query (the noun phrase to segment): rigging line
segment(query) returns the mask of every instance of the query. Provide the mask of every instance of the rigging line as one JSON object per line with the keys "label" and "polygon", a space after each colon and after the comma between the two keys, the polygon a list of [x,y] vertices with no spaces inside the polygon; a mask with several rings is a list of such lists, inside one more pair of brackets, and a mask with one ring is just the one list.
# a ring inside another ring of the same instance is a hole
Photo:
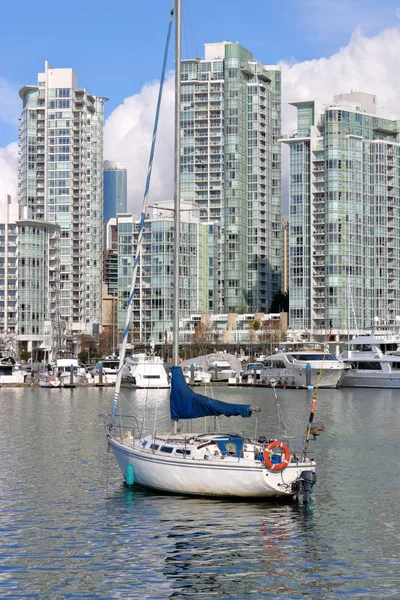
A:
{"label": "rigging line", "polygon": [[289,440],[289,436],[288,436],[285,422],[282,410],[281,409],[280,403],[276,392],[276,388],[275,387],[273,388],[277,407],[278,420],[281,427],[285,438]]}
{"label": "rigging line", "polygon": [[322,361],[318,377],[314,395],[313,395],[310,412],[308,427],[307,425],[306,437],[304,441],[304,445],[303,452],[305,457],[308,447],[311,433],[311,429],[314,417],[315,409],[316,408],[317,394],[319,387],[320,381],[322,374],[324,364],[327,350],[329,341],[330,341],[332,330],[332,326],[329,331],[328,336],[327,342],[324,346],[323,360]]}
{"label": "rigging line", "polygon": [[185,19],[185,14],[182,10],[182,18],[183,30],[183,34],[185,43],[186,55],[188,59],[190,57],[188,45],[187,29]]}
{"label": "rigging line", "polygon": [[127,306],[127,313],[120,354],[120,359],[110,420],[109,429],[111,430],[113,426],[120,392],[122,376],[122,369],[126,352],[127,341],[131,323],[131,319],[137,274],[142,249],[143,233],[151,177],[158,127],[158,123],[167,63],[174,13],[174,4],[170,13],[167,37],[166,42],[159,88],[153,132],[145,189],[139,227],[139,232],[132,274],[131,286]]}
{"label": "rigging line", "polygon": [[192,41],[194,41],[194,48],[195,56],[199,58],[200,54],[197,47],[196,40],[194,33],[194,32],[190,18],[190,14],[188,6],[186,0],[183,0],[184,5],[185,9],[185,13],[187,16],[187,20],[189,27],[189,33],[190,31]]}

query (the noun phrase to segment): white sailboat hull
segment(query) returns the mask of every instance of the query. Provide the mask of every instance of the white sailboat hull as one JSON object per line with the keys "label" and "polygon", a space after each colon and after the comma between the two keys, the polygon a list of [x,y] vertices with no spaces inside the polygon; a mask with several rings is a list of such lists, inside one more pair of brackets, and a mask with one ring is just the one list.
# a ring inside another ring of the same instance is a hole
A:
{"label": "white sailboat hull", "polygon": [[300,473],[305,470],[315,471],[315,462],[310,460],[306,462],[291,463],[282,471],[269,471],[260,461],[227,457],[216,460],[198,460],[191,458],[182,458],[167,456],[143,450],[137,446],[132,447],[115,439],[110,437],[109,442],[124,477],[128,464],[132,464],[134,471],[134,479],[137,484],[160,491],[194,495],[257,498],[258,497],[292,497],[295,493],[292,489],[292,484],[300,477]]}

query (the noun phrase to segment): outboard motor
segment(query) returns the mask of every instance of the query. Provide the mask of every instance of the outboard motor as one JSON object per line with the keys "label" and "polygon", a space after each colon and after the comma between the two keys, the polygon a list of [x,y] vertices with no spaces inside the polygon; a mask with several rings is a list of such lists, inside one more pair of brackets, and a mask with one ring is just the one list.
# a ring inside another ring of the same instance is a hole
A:
{"label": "outboard motor", "polygon": [[310,500],[310,495],[315,484],[317,479],[316,477],[316,473],[312,471],[302,471],[300,474],[300,479],[302,483],[303,495],[303,504],[308,504]]}

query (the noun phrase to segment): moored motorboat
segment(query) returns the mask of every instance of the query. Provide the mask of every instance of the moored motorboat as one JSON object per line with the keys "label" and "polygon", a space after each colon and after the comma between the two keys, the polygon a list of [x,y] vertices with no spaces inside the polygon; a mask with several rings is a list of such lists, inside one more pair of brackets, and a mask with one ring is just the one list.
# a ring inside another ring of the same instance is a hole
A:
{"label": "moored motorboat", "polygon": [[309,350],[304,349],[296,351],[281,351],[267,357],[264,362],[264,367],[260,379],[262,383],[269,384],[271,380],[274,380],[276,387],[301,388],[314,387],[318,386],[322,388],[335,388],[337,385],[346,367],[343,361],[339,360],[332,354],[321,349],[317,350],[313,349]]}
{"label": "moored motorboat", "polygon": [[357,336],[348,342],[348,349],[339,356],[348,368],[343,373],[339,382],[339,387],[357,387],[380,388],[400,389],[400,334],[386,330],[376,330],[371,335]]}
{"label": "moored motorboat", "polygon": [[122,383],[123,387],[130,387],[136,389],[168,389],[170,385],[169,379],[162,359],[154,354],[150,355],[144,353],[140,353],[126,357],[122,371]]}

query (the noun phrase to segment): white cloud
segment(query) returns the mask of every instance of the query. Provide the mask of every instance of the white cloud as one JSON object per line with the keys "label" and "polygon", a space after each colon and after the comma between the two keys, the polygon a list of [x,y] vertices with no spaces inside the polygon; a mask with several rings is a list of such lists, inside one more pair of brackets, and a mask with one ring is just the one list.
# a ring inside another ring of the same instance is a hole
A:
{"label": "white cloud", "polygon": [[330,57],[301,62],[292,64],[282,63],[283,109],[284,132],[289,133],[296,127],[296,109],[288,106],[288,102],[296,100],[318,99],[323,100],[333,100],[333,95],[354,90],[377,94],[378,110],[400,115],[400,80],[396,76],[398,65],[398,58],[400,51],[400,26],[385,30],[371,38],[363,35],[360,31],[356,31],[352,36],[349,44]]}
{"label": "white cloud", "polygon": [[11,195],[15,202],[17,199],[17,180],[18,158],[18,146],[17,142],[14,142],[5,148],[0,148],[0,199],[3,200],[7,194]]}
{"label": "white cloud", "polygon": [[[400,44],[400,26],[382,31],[374,37],[366,37],[359,30],[353,33],[349,44],[330,57],[290,64],[282,62],[282,102],[283,134],[291,134],[296,128],[297,110],[287,104],[292,101],[317,99],[331,101],[336,94],[347,93],[352,90],[372,93],[377,96],[377,109],[381,114],[400,116],[400,80],[396,77]],[[283,146],[283,213],[288,211],[288,149]]]}
{"label": "white cloud", "polygon": [[[400,27],[394,27],[369,38],[358,31],[353,34],[349,44],[330,57],[290,64],[282,62],[283,100],[283,133],[289,133],[296,128],[296,110],[287,103],[294,100],[312,99],[331,100],[334,94],[354,90],[375,93],[378,98],[378,108],[400,114],[400,80],[396,77],[400,43]],[[141,93],[127,99],[108,118],[105,128],[105,159],[122,161],[128,170],[128,209],[139,213],[143,196],[158,88],[158,81],[145,86]],[[151,190],[150,204],[158,200],[169,199],[173,197],[173,110],[174,104],[173,77],[169,77],[165,87]]]}
{"label": "white cloud", "polygon": [[[354,90],[375,93],[378,99],[378,109],[400,115],[400,80],[397,76],[398,57],[400,53],[400,27],[392,27],[370,38],[356,30],[348,44],[330,57],[295,63],[282,63],[283,99],[283,133],[289,133],[296,128],[296,110],[286,104],[293,100],[315,99],[332,100],[334,94]],[[124,163],[128,171],[128,211],[140,212],[145,185],[158,89],[158,82],[153,82],[145,85],[140,93],[128,98],[112,112],[105,125],[104,158]],[[171,199],[173,195],[173,133],[174,81],[173,76],[169,75],[165,84],[149,201],[150,205],[159,200]],[[16,144],[12,144],[6,148],[0,149],[0,195],[8,189],[15,194],[17,165]]]}
{"label": "white cloud", "polygon": [[[123,162],[128,172],[128,210],[138,214],[141,209],[147,173],[158,92],[159,82],[154,82],[145,85],[139,94],[129,97],[112,112],[105,125],[104,144],[104,159]],[[169,75],[165,83],[161,108],[148,205],[161,200],[170,200],[173,196],[173,125],[174,103],[174,75]]]}

